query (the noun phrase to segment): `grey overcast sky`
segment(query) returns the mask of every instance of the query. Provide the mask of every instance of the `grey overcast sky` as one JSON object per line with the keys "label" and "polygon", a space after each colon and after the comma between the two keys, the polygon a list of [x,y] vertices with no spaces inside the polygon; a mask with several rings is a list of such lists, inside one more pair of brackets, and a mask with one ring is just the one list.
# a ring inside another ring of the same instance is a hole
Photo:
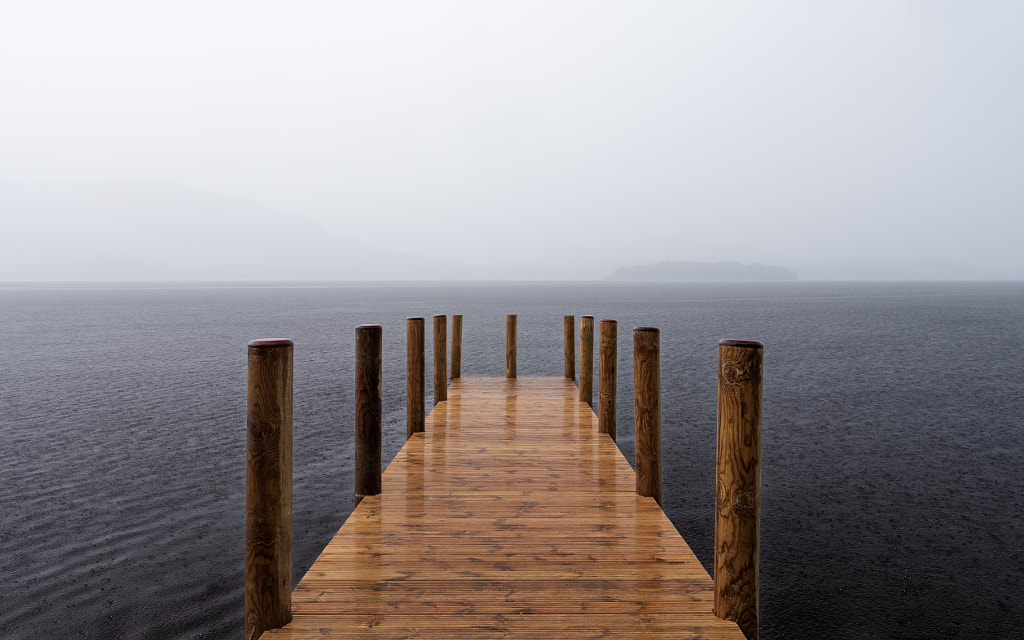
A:
{"label": "grey overcast sky", "polygon": [[1024,278],[1024,1],[605,2],[458,2],[66,1],[3,2],[0,19],[0,179],[15,181],[160,181],[244,199],[314,222],[327,231],[390,249],[445,256],[474,264],[529,261],[554,270],[672,260],[764,262],[784,265],[853,260],[958,262],[1004,278]]}

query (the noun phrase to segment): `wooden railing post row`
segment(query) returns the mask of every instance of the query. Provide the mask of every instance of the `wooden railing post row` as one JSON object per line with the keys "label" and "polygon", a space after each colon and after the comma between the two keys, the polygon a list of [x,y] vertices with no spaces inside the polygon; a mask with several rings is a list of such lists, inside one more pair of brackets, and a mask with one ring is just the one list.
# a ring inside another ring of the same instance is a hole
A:
{"label": "wooden railing post row", "polygon": [[433,353],[434,365],[433,370],[434,406],[447,399],[447,315],[440,314],[433,316]]}
{"label": "wooden railing post row", "polygon": [[463,325],[463,315],[453,315],[452,318],[451,361],[451,379],[457,379],[461,377],[462,331]]}
{"label": "wooden railing post row", "polygon": [[356,330],[355,403],[355,503],[357,507],[363,498],[381,493],[382,388],[382,329],[380,325],[358,325]]}
{"label": "wooden railing post row", "polygon": [[660,337],[658,328],[640,327],[633,331],[634,355],[634,395],[636,491],[638,495],[653,497],[659,506],[663,506],[662,489],[660,383]]}
{"label": "wooden railing post row", "polygon": [[421,317],[407,318],[407,439],[415,433],[423,432],[425,428],[425,318]]}
{"label": "wooden railing post row", "polygon": [[760,470],[763,345],[754,341],[722,340],[719,345],[714,567],[714,612],[718,617],[736,622],[747,638],[752,640],[758,638]]}
{"label": "wooden railing post row", "polygon": [[508,314],[506,320],[506,378],[517,378],[517,315],[513,314]]}
{"label": "wooden railing post row", "polygon": [[579,389],[579,400],[593,407],[593,371],[594,349],[594,316],[584,315],[581,319],[580,342],[580,366]]}
{"label": "wooden railing post row", "polygon": [[574,315],[564,315],[564,349],[565,371],[565,377],[571,380],[575,380],[576,376],[575,363],[575,319]]}
{"label": "wooden railing post row", "polygon": [[246,520],[244,630],[246,640],[258,638],[265,630],[282,627],[291,620],[292,526],[292,454],[293,342],[287,339],[252,340],[248,344],[246,493]]}
{"label": "wooden railing post row", "polygon": [[616,413],[617,359],[617,321],[605,319],[600,321],[600,329],[598,410],[598,432],[608,434],[614,442],[616,438]]}

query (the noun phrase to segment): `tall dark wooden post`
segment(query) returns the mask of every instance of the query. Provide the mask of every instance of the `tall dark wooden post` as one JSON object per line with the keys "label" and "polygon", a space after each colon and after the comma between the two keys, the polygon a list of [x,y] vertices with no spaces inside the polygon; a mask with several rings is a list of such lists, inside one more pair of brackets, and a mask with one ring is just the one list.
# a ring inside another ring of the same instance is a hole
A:
{"label": "tall dark wooden post", "polygon": [[462,341],[463,315],[452,315],[451,360],[451,379],[457,379],[461,377],[461,363]]}
{"label": "tall dark wooden post", "polygon": [[634,329],[634,378],[635,456],[636,490],[639,495],[653,497],[659,505],[663,505],[662,492],[660,380],[660,342],[659,329],[644,327]]}
{"label": "tall dark wooden post", "polygon": [[425,319],[421,317],[407,318],[407,438],[418,432],[423,432],[425,427]]}
{"label": "tall dark wooden post", "polygon": [[356,327],[355,410],[355,502],[357,506],[365,496],[378,495],[381,491],[382,387],[382,328],[378,325],[361,325]]}
{"label": "tall dark wooden post", "polygon": [[581,319],[580,344],[580,366],[579,389],[579,400],[593,407],[593,371],[594,349],[594,316],[583,315]]}
{"label": "tall dark wooden post", "polygon": [[598,433],[607,433],[614,442],[616,438],[616,414],[617,324],[616,320],[600,320],[599,381],[598,404]]}
{"label": "tall dark wooden post", "polygon": [[574,381],[576,377],[575,364],[575,319],[573,315],[564,315],[564,355],[565,377]]}
{"label": "tall dark wooden post", "polygon": [[506,321],[506,378],[517,378],[517,316],[514,314],[508,314]]}
{"label": "tall dark wooden post", "polygon": [[293,342],[286,339],[252,340],[248,345],[246,495],[245,603],[245,638],[258,638],[265,630],[282,627],[291,620],[292,528],[292,458]]}
{"label": "tall dark wooden post", "polygon": [[716,477],[714,581],[715,585],[714,612],[718,617],[736,622],[749,640],[758,638],[760,469],[763,347],[761,343],[752,341],[724,340],[719,343],[718,398],[718,417]]}
{"label": "tall dark wooden post", "polygon": [[447,399],[447,315],[434,315],[433,320],[433,350],[434,366],[433,370],[434,400],[434,405]]}

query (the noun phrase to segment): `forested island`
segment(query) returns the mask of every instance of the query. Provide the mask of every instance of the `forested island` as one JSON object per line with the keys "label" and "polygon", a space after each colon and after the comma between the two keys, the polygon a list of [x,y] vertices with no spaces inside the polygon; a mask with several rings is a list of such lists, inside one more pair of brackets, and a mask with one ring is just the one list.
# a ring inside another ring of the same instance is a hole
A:
{"label": "forested island", "polygon": [[654,264],[627,266],[616,269],[607,279],[618,281],[790,281],[798,279],[798,274],[790,269],[762,264],[745,264],[729,261],[713,263],[685,261],[662,261]]}

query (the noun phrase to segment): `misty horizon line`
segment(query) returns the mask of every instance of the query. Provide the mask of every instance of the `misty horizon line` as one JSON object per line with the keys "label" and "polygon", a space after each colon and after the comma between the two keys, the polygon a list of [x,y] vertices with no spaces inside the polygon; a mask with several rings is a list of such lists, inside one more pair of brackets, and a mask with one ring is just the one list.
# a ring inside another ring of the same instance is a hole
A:
{"label": "misty horizon line", "polygon": [[811,284],[834,283],[840,284],[877,283],[899,284],[904,283],[1005,283],[1024,282],[1024,278],[954,279],[921,278],[911,279],[809,279],[801,278],[785,280],[635,280],[600,278],[590,279],[500,278],[478,279],[457,278],[441,279],[226,279],[211,278],[181,279],[170,278],[135,279],[125,278],[84,280],[64,279],[0,280],[1,287],[64,286],[86,287],[115,285],[136,286],[156,285],[165,286],[183,285],[188,286],[324,286],[379,285],[386,286],[448,284],[580,284],[600,284],[615,287],[626,285],[647,284],[655,286],[679,284],[711,285],[792,284]]}
{"label": "misty horizon line", "polygon": [[[656,255],[637,261],[644,245],[608,238],[580,256],[553,254],[515,243],[484,261],[456,250],[439,255],[420,250],[431,242],[410,250],[382,248],[362,238],[334,233],[306,217],[266,206],[252,199],[197,189],[169,181],[51,181],[31,183],[0,180],[0,203],[13,215],[7,231],[18,240],[0,255],[0,283],[185,283],[276,282],[280,283],[457,282],[598,282],[602,281],[753,282],[776,280],[818,282],[1024,281],[1024,274],[947,260],[922,257],[902,259],[837,257],[827,261],[793,254],[789,260],[701,260],[661,259]],[[487,232],[485,220],[478,232]]]}

